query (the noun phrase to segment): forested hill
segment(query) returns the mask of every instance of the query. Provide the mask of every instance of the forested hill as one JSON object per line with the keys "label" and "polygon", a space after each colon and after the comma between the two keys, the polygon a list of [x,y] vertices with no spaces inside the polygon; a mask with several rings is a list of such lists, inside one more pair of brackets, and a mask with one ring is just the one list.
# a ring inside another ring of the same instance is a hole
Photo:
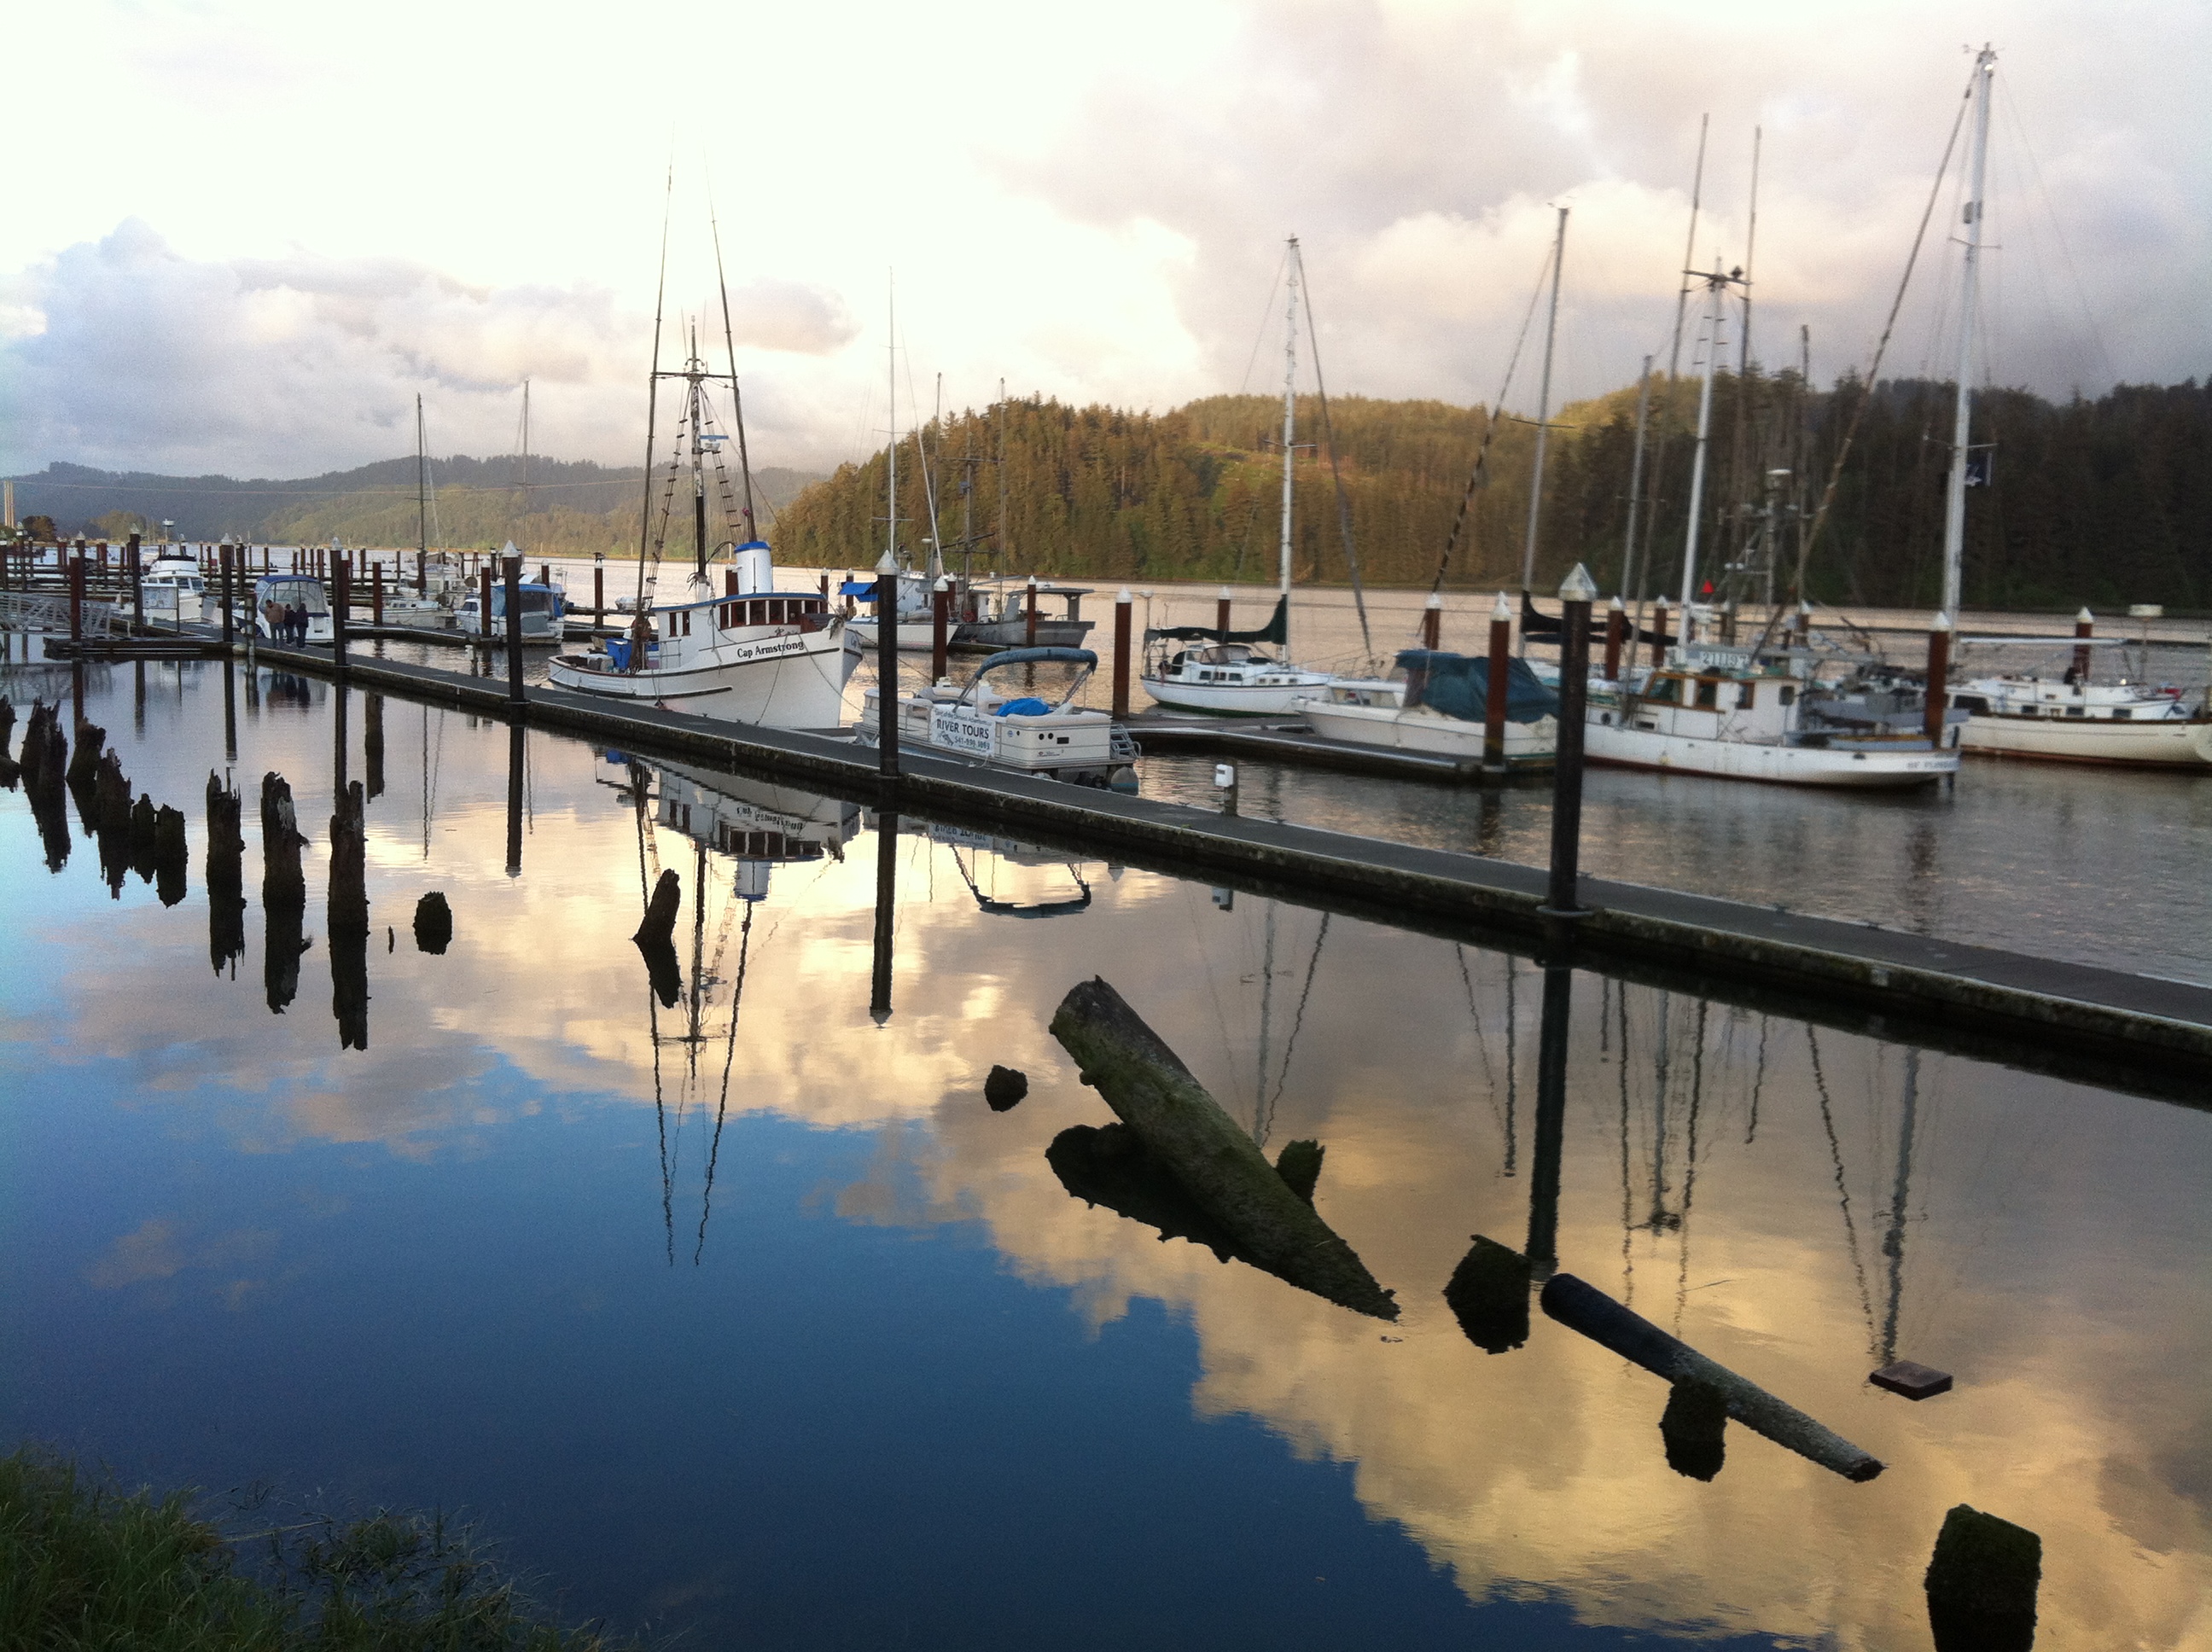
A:
{"label": "forested hill", "polygon": [[[939,536],[951,550],[972,538],[976,568],[1117,581],[1273,578],[1279,527],[1280,404],[1262,397],[1216,397],[1157,416],[1031,399],[935,422],[902,441],[899,469],[902,546],[931,532],[928,489],[934,487]],[[2097,399],[2053,404],[2021,391],[1985,392],[1977,401],[1975,442],[1994,444],[1992,483],[1970,492],[1966,598],[1973,606],[2063,608],[2158,602],[2177,610],[2212,606],[2212,386],[2122,386]],[[1948,385],[1895,380],[1874,393],[1808,568],[1808,589],[1820,599],[1926,607],[1936,602],[1951,401]],[[1340,396],[1328,404],[1343,497],[1363,576],[1376,584],[1427,584],[1436,574],[1487,421],[1478,409]],[[1844,432],[1867,395],[1856,380],[1810,392],[1790,374],[1717,381],[1701,565],[1734,555],[1763,488],[1770,490],[1785,571],[1795,565],[1798,526],[1818,502]],[[1632,386],[1555,416],[1538,539],[1537,588],[1553,588],[1575,560],[1585,561],[1607,592],[1620,586],[1637,396]],[[862,568],[884,546],[884,455],[881,452],[806,490],[781,516],[777,552],[786,562]],[[1444,576],[1455,587],[1517,586],[1526,528],[1534,429],[1509,418],[1491,446],[1488,474]],[[1678,588],[1693,443],[1694,385],[1655,389],[1647,452],[1650,591]],[[1317,440],[1319,406],[1301,398],[1295,475],[1294,563],[1299,580],[1340,583],[1349,578],[1334,477]]]}
{"label": "forested hill", "polygon": [[[45,514],[64,532],[120,541],[134,530],[150,534],[167,518],[179,538],[199,541],[244,539],[258,544],[325,543],[335,535],[345,544],[411,546],[417,538],[417,461],[410,456],[306,478],[276,480],[106,471],[60,463],[15,482],[18,519]],[[580,462],[501,456],[484,459],[457,455],[430,461],[435,512],[432,544],[469,548],[495,547],[508,538],[547,555],[635,552],[640,529],[641,469]],[[769,466],[754,472],[755,488],[770,509],[780,508],[820,477],[817,473]]]}

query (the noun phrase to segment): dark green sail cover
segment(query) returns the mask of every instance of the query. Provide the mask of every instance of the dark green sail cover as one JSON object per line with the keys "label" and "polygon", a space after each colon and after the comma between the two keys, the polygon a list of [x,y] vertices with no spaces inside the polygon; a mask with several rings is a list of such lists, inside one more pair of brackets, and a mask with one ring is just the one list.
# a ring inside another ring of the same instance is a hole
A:
{"label": "dark green sail cover", "polygon": [[1207,626],[1183,626],[1151,629],[1146,635],[1147,641],[1163,639],[1186,641],[1217,641],[1249,644],[1267,643],[1283,647],[1287,641],[1287,597],[1279,597],[1270,622],[1261,629],[1247,631],[1229,631],[1225,635]]}
{"label": "dark green sail cover", "polygon": [[[1418,673],[1420,690],[1418,700],[1409,692],[1408,704],[1423,704],[1449,717],[1475,722],[1485,721],[1489,666],[1487,659],[1446,652],[1408,649],[1396,654],[1396,663],[1413,680]],[[1537,678],[1523,658],[1508,659],[1505,720],[1528,725],[1559,714],[1558,695]]]}

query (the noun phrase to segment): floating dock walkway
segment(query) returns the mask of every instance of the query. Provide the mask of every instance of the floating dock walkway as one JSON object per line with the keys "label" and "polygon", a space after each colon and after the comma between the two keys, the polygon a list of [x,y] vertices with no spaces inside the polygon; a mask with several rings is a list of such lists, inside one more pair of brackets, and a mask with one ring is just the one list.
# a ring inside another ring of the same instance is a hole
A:
{"label": "floating dock walkway", "polygon": [[[1724,900],[1583,876],[1568,946],[1574,964],[1881,1037],[1893,1037],[2089,1083],[2212,1108],[2212,988]],[[897,808],[1090,855],[1559,962],[1563,926],[1543,913],[1547,873],[1539,867],[1169,804],[905,753],[895,796]],[[760,728],[536,686],[520,707],[523,721],[640,754],[696,760],[889,805],[873,750],[829,734]],[[345,667],[350,683],[507,720],[519,709],[502,681],[356,656]],[[328,650],[256,648],[258,660],[284,669],[335,674]]]}

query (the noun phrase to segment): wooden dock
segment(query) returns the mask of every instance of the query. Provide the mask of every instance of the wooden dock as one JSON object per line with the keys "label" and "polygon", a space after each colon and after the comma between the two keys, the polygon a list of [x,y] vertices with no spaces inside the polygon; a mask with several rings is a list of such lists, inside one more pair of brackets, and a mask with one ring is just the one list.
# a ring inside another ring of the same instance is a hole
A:
{"label": "wooden dock", "polygon": [[[1547,875],[1540,867],[1206,811],[907,753],[896,789],[900,808],[1069,852],[1306,904],[1457,941],[1553,957],[1565,944],[1577,965],[1871,1036],[1913,1042],[2097,1084],[2212,1107],[2212,988],[1718,899],[1583,877],[1579,896],[1589,911],[1565,931],[1542,913]],[[828,734],[765,729],[535,686],[518,708],[503,681],[354,656],[346,671],[354,684],[571,734],[647,756],[664,756],[778,779],[863,801],[886,802],[873,751]],[[269,665],[331,675],[329,651],[258,648]]]}

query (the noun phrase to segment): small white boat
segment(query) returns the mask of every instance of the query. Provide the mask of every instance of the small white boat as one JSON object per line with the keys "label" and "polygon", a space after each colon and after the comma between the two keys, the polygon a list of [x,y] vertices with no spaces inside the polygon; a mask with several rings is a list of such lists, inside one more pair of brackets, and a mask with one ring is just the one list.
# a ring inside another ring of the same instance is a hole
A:
{"label": "small white boat", "polygon": [[[1092,589],[1039,583],[1006,578],[974,584],[955,590],[950,646],[958,648],[994,650],[1031,647],[1081,648],[1096,623],[1081,617],[1081,601]],[[1060,603],[1061,612],[1048,616],[1040,606],[1031,639],[1028,607],[1048,599]]]}
{"label": "small white boat", "polygon": [[[535,582],[522,582],[516,587],[523,641],[531,644],[560,643],[563,639],[564,613],[562,593],[557,587]],[[455,629],[471,635],[483,635],[485,630],[479,592],[470,592],[461,601],[454,616]],[[495,580],[492,588],[491,636],[495,642],[506,635],[507,590],[503,582]]]}
{"label": "small white boat", "polygon": [[[1405,650],[1395,658],[1399,677],[1382,681],[1338,681],[1322,696],[1298,701],[1297,705],[1316,735],[1358,744],[1479,761],[1484,756],[1489,660],[1439,651]],[[1556,756],[1557,693],[1537,678],[1524,659],[1510,659],[1503,752],[1509,769],[1537,769],[1551,768]]]}
{"label": "small white boat", "polygon": [[1674,650],[1668,665],[1653,671],[1638,686],[1594,679],[1589,691],[1584,739],[1586,757],[1592,763],[1717,777],[1844,788],[1901,787],[1927,784],[1957,773],[1960,761],[1955,749],[1937,749],[1923,735],[1822,728],[1805,717],[1805,683],[1792,675],[1755,666],[1747,650],[1692,646]]}
{"label": "small white boat", "polygon": [[[1105,713],[1074,705],[1082,685],[1097,667],[1097,656],[1087,650],[1041,647],[1006,651],[984,660],[964,686],[956,689],[946,680],[900,697],[897,711],[901,749],[968,760],[994,768],[1098,787],[1134,791],[1138,780],[1132,766],[1139,754],[1135,741]],[[1036,664],[1073,665],[1079,669],[1056,704],[1022,692],[1001,693],[987,679],[1006,667]],[[879,742],[880,710],[878,689],[867,689],[861,719],[854,730],[858,744],[873,749]]]}
{"label": "small white boat", "polygon": [[1266,650],[1264,644],[1281,645],[1286,634],[1288,598],[1280,598],[1269,624],[1255,631],[1220,633],[1200,627],[1160,628],[1146,632],[1147,659],[1141,680],[1146,691],[1158,702],[1176,709],[1240,716],[1285,716],[1299,714],[1304,701],[1322,698],[1336,680],[1334,673],[1298,666]]}
{"label": "small white boat", "polygon": [[2093,684],[2071,671],[2057,683],[2033,676],[2002,676],[1972,679],[1952,686],[1949,702],[1954,712],[1966,712],[1960,742],[1965,750],[1986,755],[2203,770],[2212,761],[2212,721],[2186,708],[2178,689],[2148,689],[2141,684]]}
{"label": "small white boat", "polygon": [[[254,634],[262,640],[277,643],[304,641],[308,643],[330,643],[335,636],[326,590],[320,580],[301,574],[266,574],[256,581],[253,600]],[[289,635],[294,614],[301,616],[301,635]]]}
{"label": "small white boat", "polygon": [[173,624],[201,622],[210,604],[205,595],[205,579],[198,560],[176,547],[162,547],[141,573],[140,591],[146,618]]}

